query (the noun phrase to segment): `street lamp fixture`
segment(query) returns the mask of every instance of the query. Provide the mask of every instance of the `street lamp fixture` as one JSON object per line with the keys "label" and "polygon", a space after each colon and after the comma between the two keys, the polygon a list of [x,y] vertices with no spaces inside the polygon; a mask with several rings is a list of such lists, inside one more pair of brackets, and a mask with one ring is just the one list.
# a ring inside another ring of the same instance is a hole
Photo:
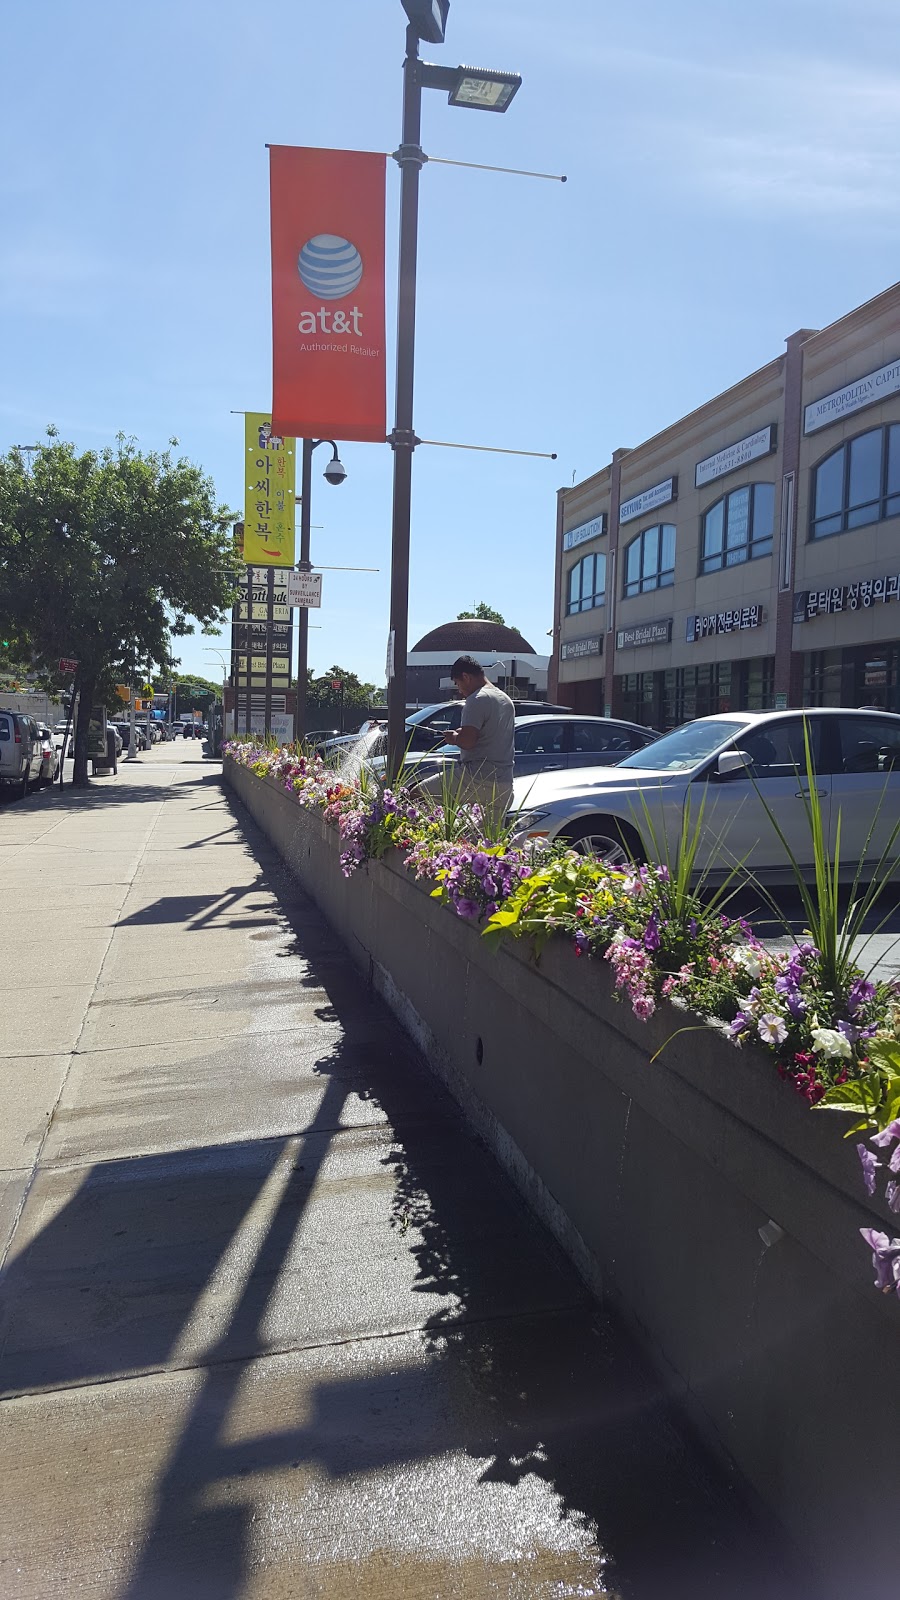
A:
{"label": "street lamp fixture", "polygon": [[457,73],[457,80],[447,99],[450,105],[499,112],[505,112],[522,82],[520,74],[460,66]]}
{"label": "street lamp fixture", "polygon": [[450,0],[401,0],[410,24],[415,31],[417,38],[430,43],[443,43]]}
{"label": "street lamp fixture", "polygon": [[394,452],[389,655],[393,669],[388,681],[388,775],[399,772],[406,744],[406,661],[408,641],[409,560],[411,512],[412,456],[418,441],[413,425],[413,408],[419,173],[427,158],[421,146],[421,104],[423,88],[445,89],[450,105],[504,112],[521,84],[520,75],[461,66],[449,67],[421,61],[418,42],[444,43],[449,0],[401,0],[407,19],[401,144],[394,155],[401,169],[400,229],[395,424],[388,440]]}

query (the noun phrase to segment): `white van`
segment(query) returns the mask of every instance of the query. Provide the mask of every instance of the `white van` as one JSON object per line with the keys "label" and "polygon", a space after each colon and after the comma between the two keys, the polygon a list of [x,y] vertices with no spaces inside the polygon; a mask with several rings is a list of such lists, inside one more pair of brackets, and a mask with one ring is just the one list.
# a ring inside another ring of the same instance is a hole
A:
{"label": "white van", "polygon": [[0,710],[0,784],[6,787],[12,787],[25,799],[32,784],[38,785],[41,781],[43,753],[41,736],[35,719],[23,713],[7,710]]}

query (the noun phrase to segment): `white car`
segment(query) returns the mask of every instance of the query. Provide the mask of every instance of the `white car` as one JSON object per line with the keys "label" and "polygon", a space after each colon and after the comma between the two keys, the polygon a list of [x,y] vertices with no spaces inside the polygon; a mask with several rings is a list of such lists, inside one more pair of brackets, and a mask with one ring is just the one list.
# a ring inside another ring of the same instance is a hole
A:
{"label": "white car", "polygon": [[686,808],[695,821],[704,803],[696,870],[721,881],[739,862],[761,878],[777,883],[790,879],[790,864],[766,808],[774,814],[796,861],[806,870],[813,866],[812,842],[804,796],[809,794],[803,727],[808,727],[824,830],[833,859],[840,816],[840,876],[851,881],[861,861],[874,868],[885,848],[900,811],[900,715],[876,711],[824,708],[790,712],[722,714],[695,720],[628,756],[617,766],[517,779],[514,790],[518,838],[561,839],[610,863],[658,861],[675,858]]}

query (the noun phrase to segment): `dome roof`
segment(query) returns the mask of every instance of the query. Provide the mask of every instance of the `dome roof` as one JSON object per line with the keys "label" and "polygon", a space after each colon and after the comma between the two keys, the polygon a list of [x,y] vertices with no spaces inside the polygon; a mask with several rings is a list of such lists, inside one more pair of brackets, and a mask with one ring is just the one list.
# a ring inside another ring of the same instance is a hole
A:
{"label": "dome roof", "polygon": [[515,629],[505,625],[479,619],[459,619],[439,626],[423,636],[410,653],[446,651],[448,661],[459,655],[468,653],[503,652],[530,655],[535,653],[531,644]]}

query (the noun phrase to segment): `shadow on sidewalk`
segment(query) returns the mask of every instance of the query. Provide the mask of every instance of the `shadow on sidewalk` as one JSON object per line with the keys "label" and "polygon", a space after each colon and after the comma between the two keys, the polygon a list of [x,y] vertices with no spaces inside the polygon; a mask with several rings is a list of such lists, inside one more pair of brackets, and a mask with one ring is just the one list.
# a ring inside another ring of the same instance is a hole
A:
{"label": "shadow on sidewalk", "polygon": [[[154,1513],[121,1600],[240,1600],[258,1557],[257,1505],[277,1489],[296,1550],[296,1595],[328,1594],[329,1561],[353,1560],[359,1495],[380,1509],[384,1534],[377,1571],[362,1561],[344,1593],[389,1593],[393,1532],[431,1514],[450,1519],[459,1494],[489,1546],[503,1548],[504,1588],[460,1589],[459,1594],[547,1595],[531,1550],[570,1548],[581,1552],[581,1586],[551,1591],[644,1600],[804,1600],[813,1593],[789,1568],[776,1534],[750,1514],[738,1490],[693,1440],[616,1319],[598,1309],[382,1006],[372,997],[287,871],[266,868],[266,881],[308,967],[299,983],[327,992],[318,1017],[337,1036],[306,1071],[320,1091],[314,1117],[290,1136],[101,1163],[17,1252],[6,1274],[0,1395],[164,1370],[190,1370],[193,1393],[156,1488]],[[246,1433],[248,1362],[258,1358],[252,1382],[278,1388],[277,1423]],[[319,1516],[321,1588],[303,1578]],[[271,853],[247,816],[238,813],[251,850]],[[352,1096],[371,1106],[371,1118],[345,1121]],[[425,1563],[413,1593],[430,1595]],[[127,1388],[107,1403],[128,1408]],[[449,1544],[437,1553],[453,1569]]]}

